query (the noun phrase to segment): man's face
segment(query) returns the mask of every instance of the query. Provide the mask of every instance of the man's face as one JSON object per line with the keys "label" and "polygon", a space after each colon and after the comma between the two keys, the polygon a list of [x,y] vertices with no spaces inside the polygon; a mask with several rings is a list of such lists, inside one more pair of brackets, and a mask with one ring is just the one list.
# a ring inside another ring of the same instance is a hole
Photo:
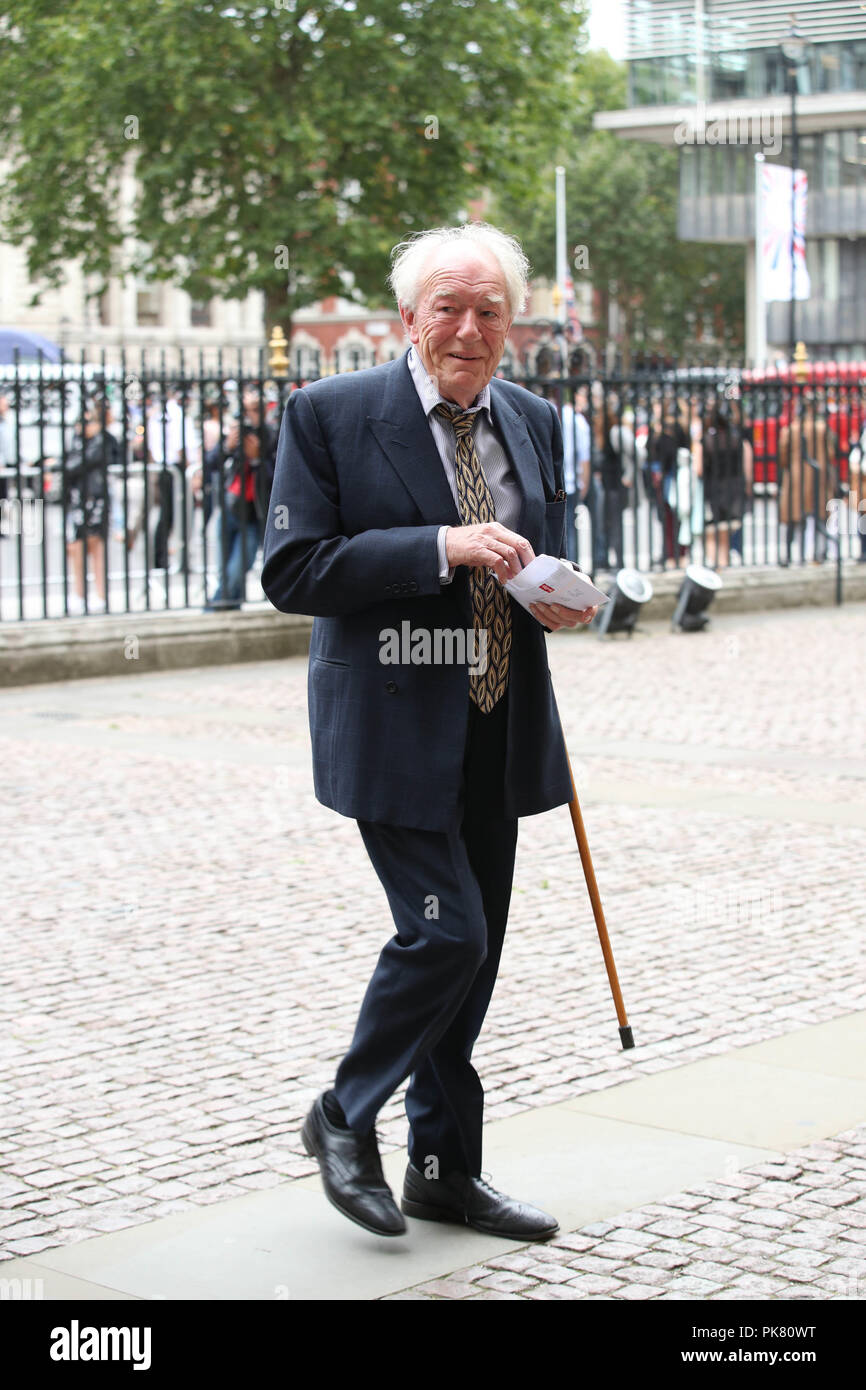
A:
{"label": "man's face", "polygon": [[434,250],[424,268],[417,306],[414,311],[401,304],[399,309],[408,333],[430,375],[437,381],[440,395],[466,409],[493,377],[504,350],[507,334],[513,320],[508,303],[505,279],[497,260],[480,249],[452,244]]}

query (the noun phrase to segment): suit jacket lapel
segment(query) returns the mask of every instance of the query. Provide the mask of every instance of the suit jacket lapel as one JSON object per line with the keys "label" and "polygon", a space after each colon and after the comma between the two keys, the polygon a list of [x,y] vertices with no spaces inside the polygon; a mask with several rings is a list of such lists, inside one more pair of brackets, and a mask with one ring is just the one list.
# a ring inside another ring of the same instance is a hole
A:
{"label": "suit jacket lapel", "polygon": [[[387,376],[380,416],[367,416],[368,425],[392,466],[415,501],[425,522],[460,526],[461,522],[429,425],[408,367],[407,353],[392,364],[393,369]],[[544,495],[537,454],[528,434],[525,418],[496,388],[496,378],[491,381],[491,415],[512,464],[521,497],[520,517],[516,529],[526,535],[526,527],[536,531],[543,520]]]}
{"label": "suit jacket lapel", "polygon": [[496,388],[496,379],[491,380],[491,412],[494,423],[500,434],[512,465],[521,495],[521,506],[519,522],[515,529],[534,543],[536,538],[528,534],[527,528],[532,531],[543,515],[544,494],[540,473],[539,460],[528,433],[524,415],[514,408]]}
{"label": "suit jacket lapel", "polygon": [[460,518],[429,425],[407,364],[407,354],[393,363],[393,370],[386,380],[381,416],[367,416],[368,424],[392,466],[415,501],[426,523],[460,526]]}

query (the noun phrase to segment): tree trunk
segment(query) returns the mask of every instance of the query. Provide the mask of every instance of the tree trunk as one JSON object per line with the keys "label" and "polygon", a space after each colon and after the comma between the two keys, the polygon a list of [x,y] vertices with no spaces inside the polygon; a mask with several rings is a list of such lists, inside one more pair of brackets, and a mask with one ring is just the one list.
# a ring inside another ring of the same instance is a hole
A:
{"label": "tree trunk", "polygon": [[629,373],[631,365],[631,355],[634,318],[633,311],[630,301],[619,304],[624,330],[621,339],[621,352],[622,372],[624,376]]}

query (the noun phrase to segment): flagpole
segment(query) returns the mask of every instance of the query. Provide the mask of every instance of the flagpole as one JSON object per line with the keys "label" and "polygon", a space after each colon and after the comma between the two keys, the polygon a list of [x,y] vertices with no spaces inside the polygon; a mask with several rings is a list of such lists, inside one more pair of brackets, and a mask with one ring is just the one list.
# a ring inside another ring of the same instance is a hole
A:
{"label": "flagpole", "polygon": [[755,366],[761,368],[765,367],[767,355],[767,338],[764,255],[764,216],[762,175],[765,158],[763,152],[756,152],[755,157],[755,295],[756,299]]}
{"label": "flagpole", "polygon": [[[564,166],[557,165],[555,169],[556,252],[556,286],[558,293],[555,297],[557,318],[556,331],[561,362],[560,371],[562,376],[566,375],[567,368],[564,321],[567,316],[565,304],[567,265],[566,248],[566,216],[565,183],[566,171]],[[559,314],[560,304],[563,308],[563,316]]]}

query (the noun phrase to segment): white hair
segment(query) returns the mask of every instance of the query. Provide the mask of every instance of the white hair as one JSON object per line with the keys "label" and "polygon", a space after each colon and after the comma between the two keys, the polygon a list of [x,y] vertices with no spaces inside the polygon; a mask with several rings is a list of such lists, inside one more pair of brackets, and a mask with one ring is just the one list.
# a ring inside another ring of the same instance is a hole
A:
{"label": "white hair", "polygon": [[414,311],[422,288],[422,272],[432,250],[447,244],[463,242],[469,247],[473,246],[493,256],[501,268],[506,284],[507,297],[511,316],[516,316],[523,308],[528,292],[530,265],[518,241],[488,223],[471,222],[456,226],[442,226],[414,234],[394,247],[391,254],[392,264],[389,283],[397,302]]}

